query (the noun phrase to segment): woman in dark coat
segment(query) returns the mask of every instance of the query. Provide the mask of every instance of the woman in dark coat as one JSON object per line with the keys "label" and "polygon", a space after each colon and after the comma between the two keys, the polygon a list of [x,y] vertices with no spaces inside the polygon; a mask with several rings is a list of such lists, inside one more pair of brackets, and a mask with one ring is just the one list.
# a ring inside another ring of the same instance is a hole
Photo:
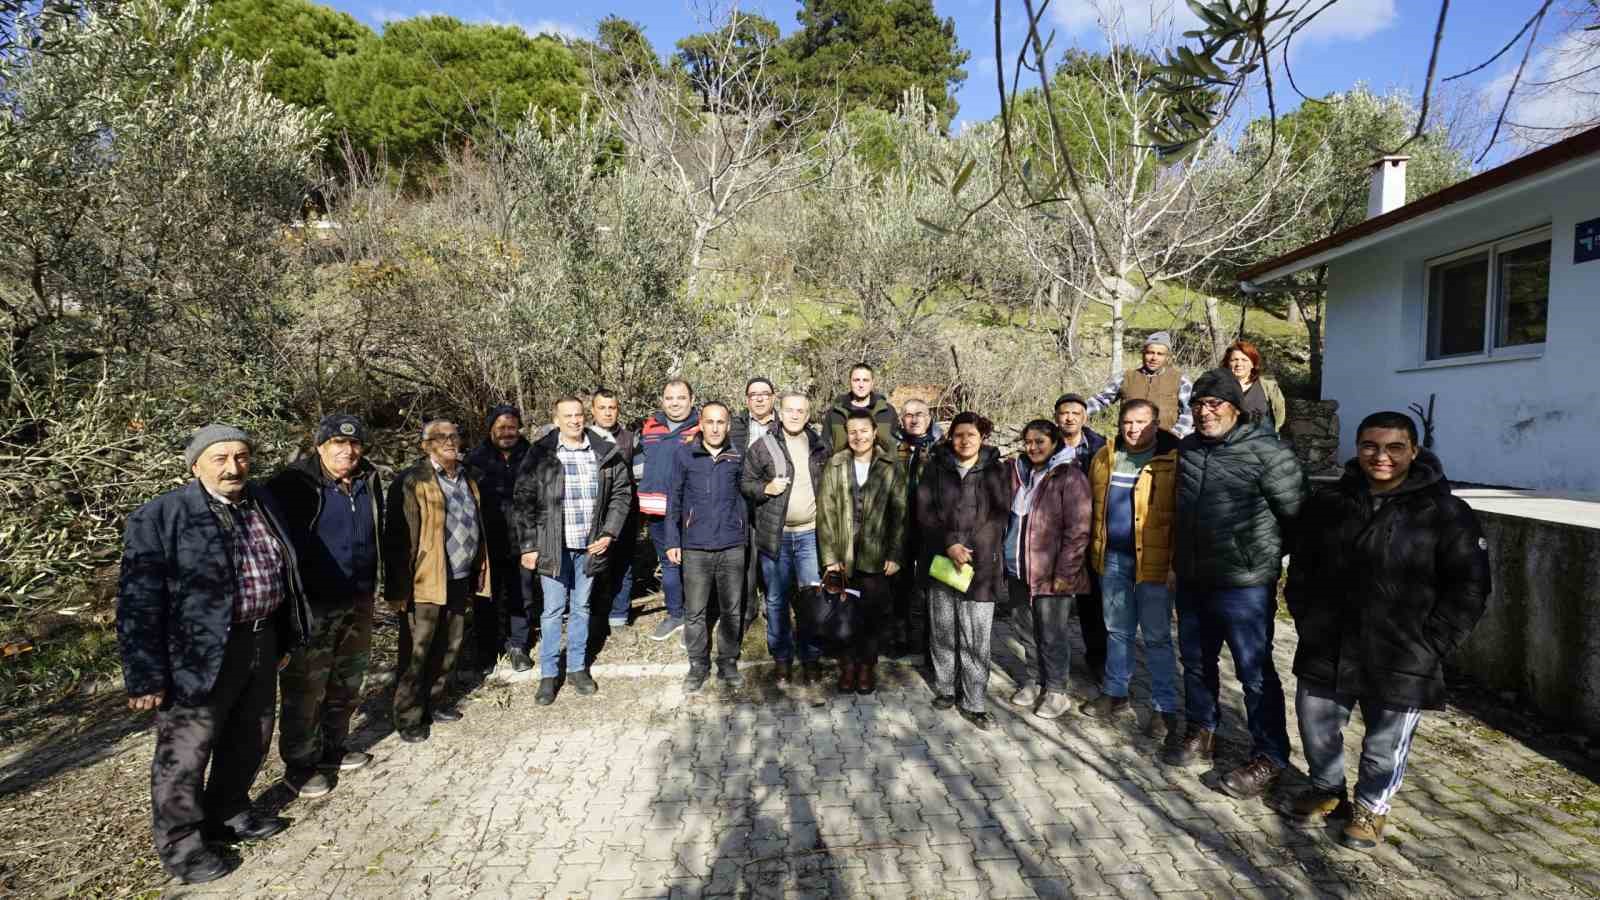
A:
{"label": "woman in dark coat", "polygon": [[988,421],[974,412],[962,412],[953,419],[948,442],[937,449],[919,483],[916,506],[924,542],[957,565],[971,564],[975,574],[965,593],[930,577],[927,587],[929,607],[930,647],[935,677],[935,708],[946,709],[957,704],[957,680],[960,684],[960,712],[971,724],[986,731],[993,724],[985,709],[990,657],[990,638],[996,602],[1005,596],[1003,545],[1009,513],[1010,477],[997,449],[984,443],[992,429]]}
{"label": "woman in dark coat", "polygon": [[[1491,584],[1487,544],[1472,508],[1452,494],[1438,458],[1418,446],[1414,422],[1402,412],[1380,412],[1367,417],[1357,429],[1357,455],[1337,485],[1314,496],[1303,513],[1290,565],[1285,597],[1300,636],[1293,670],[1299,679],[1296,711],[1312,787],[1294,802],[1293,813],[1302,818],[1349,817],[1340,839],[1347,846],[1367,850],[1380,841],[1387,813],[1403,778],[1412,736],[1424,709],[1440,708],[1445,698],[1442,661],[1465,639],[1483,613]],[[1357,704],[1366,725],[1353,808],[1346,791],[1342,731]]]}

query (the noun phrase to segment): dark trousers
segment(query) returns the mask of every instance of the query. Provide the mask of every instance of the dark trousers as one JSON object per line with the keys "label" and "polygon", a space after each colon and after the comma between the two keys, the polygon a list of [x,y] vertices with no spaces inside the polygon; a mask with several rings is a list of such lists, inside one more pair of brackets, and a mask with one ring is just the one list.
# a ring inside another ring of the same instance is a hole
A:
{"label": "dark trousers", "polygon": [[206,830],[243,824],[250,811],[249,790],[267,754],[274,728],[278,657],[276,627],[269,623],[259,631],[251,631],[249,623],[239,623],[230,632],[217,680],[203,705],[187,706],[168,701],[157,713],[155,753],[152,766],[152,825],[155,847],[167,872],[182,877],[195,854],[203,850]]}
{"label": "dark trousers", "polygon": [[666,554],[667,545],[665,525],[661,519],[653,519],[647,528],[652,541],[661,571],[661,585],[667,612],[669,618],[681,619],[685,617],[685,602],[683,578],[681,565],[670,561]]}
{"label": "dark trousers", "polygon": [[721,610],[716,625],[717,656],[719,668],[737,663],[742,638],[743,604],[745,581],[745,547],[741,545],[719,550],[684,549],[682,555],[685,619],[685,644],[690,667],[703,670],[709,668],[710,652],[710,637],[708,625],[708,608],[714,587]]}
{"label": "dark trousers", "polygon": [[[492,563],[492,591],[494,598],[492,605],[480,597],[474,600],[475,629],[491,615],[505,623],[504,651],[529,652],[531,645],[531,624],[537,617],[537,577],[534,572],[521,566],[519,558],[513,557]],[[480,633],[478,644],[479,661],[483,662],[485,669],[500,651],[500,646],[493,641],[495,635],[492,630],[486,635]],[[479,612],[486,605],[497,607],[486,615]]]}
{"label": "dark trousers", "polygon": [[412,604],[401,621],[398,673],[393,709],[396,729],[417,727],[423,724],[429,712],[442,706],[449,674],[453,671],[463,638],[464,615],[471,578],[449,580],[447,588],[447,601],[444,605],[424,603]]}
{"label": "dark trousers", "polygon": [[608,624],[627,626],[630,617],[634,578],[634,563],[638,541],[638,524],[635,517],[630,516],[628,524],[607,550],[610,560],[609,573],[604,580],[605,590],[594,593],[599,602],[592,604],[596,609],[609,598]]}
{"label": "dark trousers", "polygon": [[1180,581],[1176,598],[1180,652],[1185,692],[1186,716],[1190,723],[1214,731],[1221,720],[1219,652],[1225,643],[1232,657],[1244,698],[1248,727],[1252,741],[1251,756],[1264,756],[1279,767],[1287,767],[1290,748],[1286,727],[1286,703],[1272,657],[1276,604],[1275,583],[1245,587],[1220,588]]}
{"label": "dark trousers", "polygon": [[357,595],[348,607],[324,612],[309,643],[294,650],[280,676],[282,699],[279,747],[284,762],[291,768],[310,768],[326,758],[343,751],[369,662],[374,611],[373,594]]}
{"label": "dark trousers", "polygon": [[1099,576],[1091,570],[1089,574],[1091,588],[1089,593],[1076,595],[1075,611],[1085,646],[1085,661],[1092,679],[1097,683],[1102,682],[1107,655],[1108,634],[1104,618],[1102,589]]}
{"label": "dark trousers", "polygon": [[916,554],[908,554],[910,560],[906,566],[890,580],[893,594],[893,620],[912,653],[926,654],[927,644],[928,602],[925,587],[927,566],[929,561]]}
{"label": "dark trousers", "polygon": [[1020,579],[1008,575],[1006,580],[1010,599],[1014,608],[1012,630],[1023,649],[1025,678],[1018,684],[1042,686],[1045,691],[1066,692],[1069,686],[1069,671],[1071,655],[1069,624],[1074,594],[1032,596],[1028,585]]}
{"label": "dark trousers", "polygon": [[861,604],[861,629],[851,653],[854,662],[873,666],[877,663],[887,637],[885,633],[892,611],[894,601],[890,578],[880,573],[871,574],[857,571],[848,578],[849,587],[861,593],[857,601]]}

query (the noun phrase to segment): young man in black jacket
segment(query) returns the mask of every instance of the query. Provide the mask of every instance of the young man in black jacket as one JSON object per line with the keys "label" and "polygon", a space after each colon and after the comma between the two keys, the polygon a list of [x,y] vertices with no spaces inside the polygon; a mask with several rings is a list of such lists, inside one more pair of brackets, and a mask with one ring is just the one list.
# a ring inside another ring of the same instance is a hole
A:
{"label": "young man in black jacket", "polygon": [[466,456],[467,465],[478,471],[494,596],[490,598],[474,598],[475,665],[485,673],[492,670],[501,651],[501,626],[505,629],[504,651],[516,673],[532,669],[529,647],[535,585],[533,572],[519,566],[519,544],[515,535],[513,502],[515,485],[524,458],[531,445],[522,433],[522,415],[516,406],[503,404],[492,407],[486,415],[486,439]]}
{"label": "young man in black jacket", "polygon": [[[1380,841],[1388,811],[1405,773],[1407,755],[1423,709],[1439,709],[1445,700],[1441,661],[1466,638],[1484,611],[1491,580],[1486,542],[1472,508],[1452,494],[1437,457],[1418,446],[1415,424],[1404,412],[1378,412],[1364,419],[1357,430],[1357,452],[1338,485],[1314,495],[1302,517],[1285,594],[1300,637],[1293,670],[1298,677],[1297,714],[1312,787],[1294,802],[1291,812],[1299,818],[1348,818],[1339,840],[1347,846],[1368,850]],[[1353,808],[1347,794],[1342,733],[1355,706],[1360,705],[1365,731]]]}

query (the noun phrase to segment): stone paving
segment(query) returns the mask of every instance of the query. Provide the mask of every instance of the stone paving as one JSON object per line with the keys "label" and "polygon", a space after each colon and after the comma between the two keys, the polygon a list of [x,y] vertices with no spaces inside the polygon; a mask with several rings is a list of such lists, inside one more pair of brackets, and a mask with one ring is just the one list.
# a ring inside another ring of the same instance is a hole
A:
{"label": "stone paving", "polygon": [[[345,778],[328,798],[288,804],[292,829],[249,849],[239,871],[215,885],[170,889],[173,896],[482,897],[746,897],[1365,896],[1600,895],[1600,833],[1593,818],[1564,812],[1535,790],[1512,789],[1541,772],[1570,779],[1565,769],[1511,740],[1491,740],[1471,718],[1452,712],[1424,719],[1384,845],[1369,854],[1345,850],[1323,826],[1298,826],[1272,809],[1305,783],[1297,770],[1268,801],[1232,801],[1215,788],[1217,777],[1244,754],[1238,694],[1229,695],[1228,746],[1212,773],[1161,767],[1132,715],[1106,725],[1075,714],[1042,721],[1003,702],[1014,687],[1001,670],[991,680],[991,709],[1000,727],[986,734],[933,707],[922,675],[910,666],[886,667],[884,685],[874,697],[826,697],[819,706],[775,688],[765,667],[750,666],[744,689],[684,697],[674,677],[600,677],[601,694],[585,699],[565,691],[552,708],[535,707],[531,685],[480,687],[459,725],[437,727],[427,744],[405,745],[374,720],[369,727],[377,763]],[[1293,628],[1282,623],[1276,653],[1292,705]],[[1348,735],[1353,784],[1360,715]]]}

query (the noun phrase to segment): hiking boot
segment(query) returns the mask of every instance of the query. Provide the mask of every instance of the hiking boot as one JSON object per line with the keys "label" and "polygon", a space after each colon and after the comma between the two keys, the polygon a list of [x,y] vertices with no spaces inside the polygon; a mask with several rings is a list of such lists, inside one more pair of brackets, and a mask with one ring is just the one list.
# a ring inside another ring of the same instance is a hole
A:
{"label": "hiking boot", "polygon": [[877,684],[876,664],[862,663],[857,665],[857,681],[856,690],[858,694],[867,695],[875,693]]}
{"label": "hiking boot", "polygon": [[1145,737],[1160,741],[1165,739],[1168,735],[1181,730],[1181,724],[1176,713],[1169,712],[1163,713],[1152,710],[1143,730]]}
{"label": "hiking boot", "polygon": [[1381,839],[1386,820],[1386,814],[1378,814],[1359,804],[1354,804],[1350,820],[1344,827],[1338,839],[1341,844],[1352,849],[1367,850],[1375,847]]}
{"label": "hiking boot", "polygon": [[597,685],[587,671],[575,671],[568,676],[569,680],[577,693],[583,696],[593,695],[597,690]]}
{"label": "hiking boot", "polygon": [[1115,697],[1102,693],[1093,700],[1082,705],[1080,711],[1083,715],[1096,719],[1107,720],[1131,709],[1130,702],[1126,696],[1120,697]]}
{"label": "hiking boot", "polygon": [[683,619],[669,616],[661,622],[657,626],[649,635],[650,639],[658,642],[665,641],[684,627]]}
{"label": "hiking boot", "polygon": [[325,770],[345,772],[354,771],[363,768],[372,762],[373,758],[371,754],[357,751],[348,751],[338,748],[332,748],[325,753],[319,767]]}
{"label": "hiking boot", "polygon": [[557,679],[553,677],[545,677],[540,679],[540,683],[536,697],[536,704],[543,706],[553,705],[557,693]]}
{"label": "hiking boot", "polygon": [[1258,796],[1275,782],[1284,769],[1264,756],[1257,755],[1245,764],[1226,774],[1221,780],[1221,786],[1225,793],[1237,799],[1246,799]]}
{"label": "hiking boot", "polygon": [[314,767],[294,767],[287,770],[283,778],[284,784],[299,797],[309,799],[323,796],[331,792],[333,787],[329,779]]}
{"label": "hiking boot", "polygon": [[1034,714],[1039,718],[1048,719],[1056,719],[1065,714],[1071,707],[1071,699],[1065,692],[1055,691],[1047,691]]}
{"label": "hiking boot", "polygon": [[1182,738],[1177,738],[1178,731],[1170,732],[1160,758],[1163,764],[1178,767],[1188,767],[1202,763],[1208,763],[1212,760],[1215,750],[1215,732],[1190,721]]}
{"label": "hiking boot", "polygon": [[709,676],[709,669],[691,667],[683,682],[683,690],[685,694],[692,694],[700,692]]}
{"label": "hiking boot", "polygon": [[1027,684],[1013,694],[1010,701],[1013,705],[1030,708],[1034,707],[1038,701],[1041,694],[1041,688],[1036,684]]}
{"label": "hiking boot", "polygon": [[1296,820],[1309,823],[1321,818],[1332,820],[1340,820],[1349,819],[1352,813],[1351,804],[1343,791],[1335,792],[1312,788],[1297,796],[1288,809],[1288,814]]}
{"label": "hiking boot", "polygon": [[774,664],[774,679],[776,684],[781,687],[787,686],[791,683],[792,675],[792,665],[788,662],[778,662]]}
{"label": "hiking boot", "polygon": [[718,664],[718,680],[730,688],[736,688],[742,686],[744,679],[738,668],[736,663]]}
{"label": "hiking boot", "polygon": [[507,656],[514,672],[520,673],[529,671],[533,668],[533,663],[529,654],[521,650],[509,650]]}

